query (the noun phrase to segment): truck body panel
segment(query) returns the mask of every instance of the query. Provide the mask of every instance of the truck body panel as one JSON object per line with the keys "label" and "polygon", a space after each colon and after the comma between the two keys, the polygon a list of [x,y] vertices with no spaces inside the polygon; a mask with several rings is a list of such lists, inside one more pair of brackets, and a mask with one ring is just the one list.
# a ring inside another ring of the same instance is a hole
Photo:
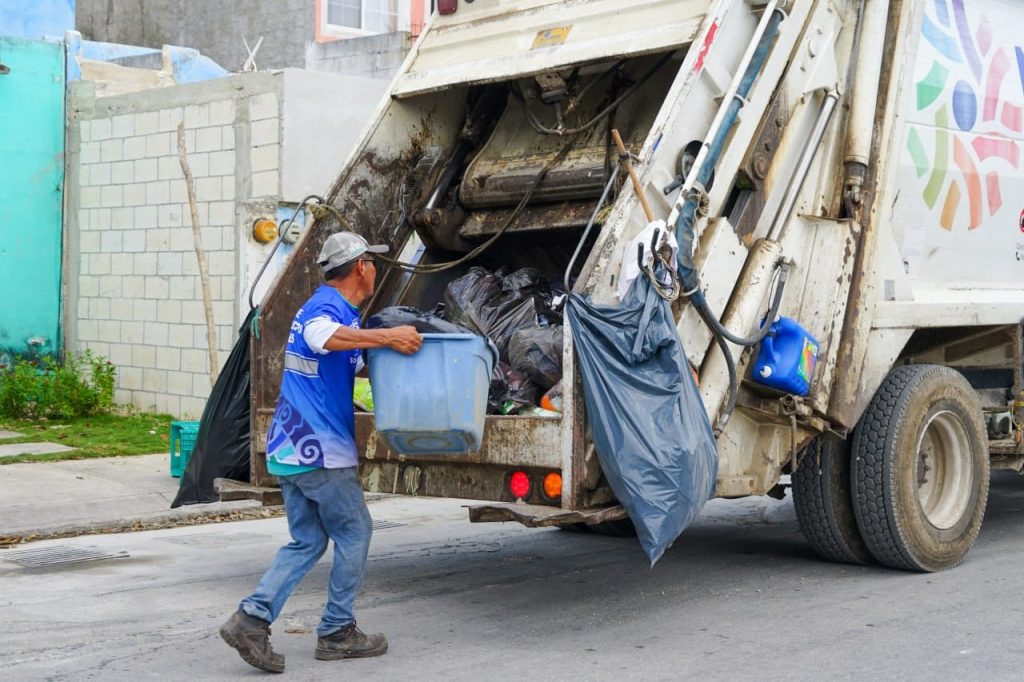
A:
{"label": "truck body panel", "polygon": [[[1024,48],[1016,45],[1009,16],[1024,22],[1024,8],[1002,0],[869,2],[842,0],[640,2],[517,0],[478,0],[429,23],[326,199],[368,240],[389,243],[403,260],[437,264],[495,234],[514,215],[500,242],[476,264],[536,267],[552,278],[565,270],[617,156],[606,133],[618,125],[635,158],[643,193],[659,218],[669,216],[680,190],[662,191],[686,171],[687,150],[704,142],[766,19],[784,8],[783,19],[703,193],[694,260],[713,313],[744,335],[768,306],[776,266],[759,252],[770,235],[792,265],[781,312],[803,324],[822,344],[818,367],[808,397],[782,396],[748,378],[749,354],[733,348],[742,381],[735,411],[719,437],[719,497],[768,494],[797,463],[802,448],[822,432],[849,433],[887,373],[898,363],[930,359],[968,371],[1011,372],[1007,391],[1021,392],[1019,326],[1024,313],[1024,220],[1020,149],[1024,136]],[[543,525],[619,518],[588,436],[570,333],[563,348],[564,410],[561,417],[488,417],[483,448],[465,456],[407,457],[389,451],[377,440],[371,415],[356,415],[364,485],[375,491],[462,497],[513,503],[506,479],[513,470],[562,474],[562,497],[548,500],[535,488],[523,502],[571,514],[502,511],[499,503],[475,513],[476,520],[509,519]],[[325,217],[308,230],[262,306],[261,336],[253,342],[253,485],[273,483],[261,461],[281,373],[280,355],[290,318],[320,278],[314,254],[338,224]],[[634,190],[620,182],[587,249],[573,289],[602,303],[614,303],[623,248],[647,223]],[[708,417],[716,423],[729,390],[724,356],[691,306],[677,303],[680,339],[699,374]],[[522,212],[513,210],[538,173],[572,136],[549,135],[539,129],[569,115],[550,104],[560,80],[591,92],[571,105],[584,121],[626,91],[613,117],[575,137],[571,151],[551,168]],[[387,271],[369,310],[396,304],[430,308],[468,263],[439,276]],[[495,93],[498,87],[504,99],[470,126],[475,105]],[[850,97],[871,98],[873,118],[846,105]],[[1008,462],[1024,462],[1021,443],[1001,444]],[[452,187],[439,186],[446,164],[453,164]],[[884,33],[863,33],[887,14]]]}

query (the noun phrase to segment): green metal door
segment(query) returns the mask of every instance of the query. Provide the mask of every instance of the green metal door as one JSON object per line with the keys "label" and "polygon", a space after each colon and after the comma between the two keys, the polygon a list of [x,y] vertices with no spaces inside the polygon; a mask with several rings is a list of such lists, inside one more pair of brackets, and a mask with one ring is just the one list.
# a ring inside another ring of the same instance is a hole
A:
{"label": "green metal door", "polygon": [[60,347],[62,216],[63,212],[65,64],[63,44],[0,37],[0,135],[0,365],[8,364],[15,355],[37,356],[57,353]]}

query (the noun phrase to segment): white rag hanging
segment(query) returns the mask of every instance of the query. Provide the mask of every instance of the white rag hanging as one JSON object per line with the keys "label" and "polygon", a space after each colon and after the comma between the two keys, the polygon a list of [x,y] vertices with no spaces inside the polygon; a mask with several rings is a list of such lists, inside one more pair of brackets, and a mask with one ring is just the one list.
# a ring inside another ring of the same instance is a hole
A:
{"label": "white rag hanging", "polygon": [[[668,243],[671,250],[671,266],[675,268],[678,251],[678,246],[674,233],[666,228],[665,220],[655,220],[650,223],[632,240],[628,243],[623,254],[618,281],[618,287],[617,291],[620,301],[624,299],[633,282],[641,273],[640,265],[637,257],[639,245],[643,247],[643,267],[653,265],[654,254],[651,250],[651,245],[657,231],[658,238],[657,245]],[[669,284],[670,280],[666,279],[665,284]]]}

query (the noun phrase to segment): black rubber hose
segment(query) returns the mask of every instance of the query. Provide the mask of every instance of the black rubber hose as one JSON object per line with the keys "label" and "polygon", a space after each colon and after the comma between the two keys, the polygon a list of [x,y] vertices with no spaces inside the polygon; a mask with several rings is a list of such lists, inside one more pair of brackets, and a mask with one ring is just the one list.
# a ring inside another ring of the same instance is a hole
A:
{"label": "black rubber hose", "polygon": [[736,364],[727,342],[743,346],[754,346],[766,337],[779,311],[790,267],[789,263],[782,261],[779,267],[779,278],[770,309],[761,328],[755,336],[749,339],[744,339],[731,334],[718,320],[711,309],[701,291],[695,292],[690,299],[702,321],[708,326],[725,359],[729,376],[729,398],[724,409],[720,413],[714,428],[716,437],[721,434],[730,419],[735,407],[738,397],[739,382]]}
{"label": "black rubber hose", "polygon": [[[698,313],[704,321],[712,330],[713,336],[723,355],[726,362],[729,376],[729,398],[724,409],[720,413],[714,428],[716,438],[721,434],[732,415],[738,398],[738,391],[739,385],[737,368],[730,349],[724,336],[716,333],[704,310],[710,313],[709,309],[696,308]],[[712,320],[715,316],[709,315]]]}
{"label": "black rubber hose", "polygon": [[790,267],[788,263],[782,262],[779,266],[779,277],[772,303],[762,326],[752,338],[745,338],[736,336],[723,326],[710,308],[702,291],[698,290],[690,296],[690,301],[715,336],[722,336],[726,340],[737,345],[748,347],[756,345],[766,337],[779,312]]}

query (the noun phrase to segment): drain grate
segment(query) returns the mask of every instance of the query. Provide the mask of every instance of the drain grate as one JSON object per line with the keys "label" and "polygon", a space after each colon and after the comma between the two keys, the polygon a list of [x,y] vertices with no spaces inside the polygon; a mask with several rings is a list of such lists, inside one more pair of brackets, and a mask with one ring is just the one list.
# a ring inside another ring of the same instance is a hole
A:
{"label": "drain grate", "polygon": [[129,554],[124,551],[114,553],[104,552],[93,549],[65,546],[52,546],[54,547],[35,548],[5,552],[0,554],[0,558],[20,565],[27,568],[40,568],[114,559],[128,558]]}
{"label": "drain grate", "polygon": [[401,527],[405,526],[406,524],[398,522],[388,521],[378,521],[374,520],[372,524],[373,531],[383,530]]}

